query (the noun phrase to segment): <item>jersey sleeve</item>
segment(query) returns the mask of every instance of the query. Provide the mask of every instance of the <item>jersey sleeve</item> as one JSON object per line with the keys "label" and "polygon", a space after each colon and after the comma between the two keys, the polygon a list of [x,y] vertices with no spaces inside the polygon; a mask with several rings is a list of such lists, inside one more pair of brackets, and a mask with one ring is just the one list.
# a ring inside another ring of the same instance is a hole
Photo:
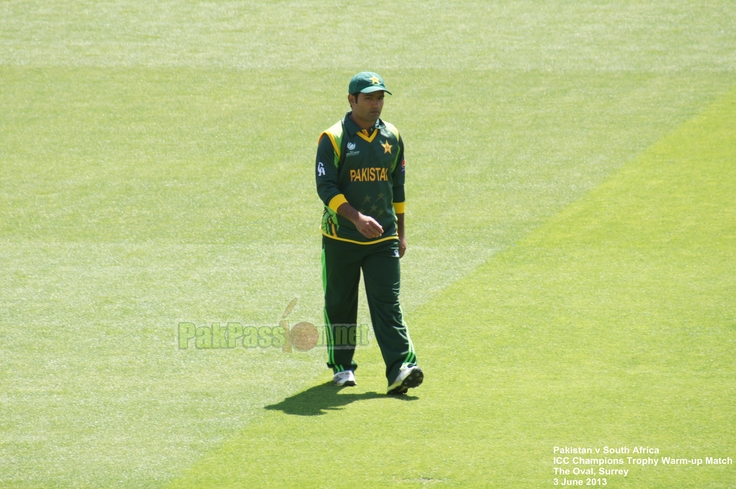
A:
{"label": "jersey sleeve", "polygon": [[336,163],[338,159],[331,138],[324,132],[320,137],[317,151],[315,169],[317,192],[324,205],[336,212],[341,204],[348,201],[338,187],[338,173]]}
{"label": "jersey sleeve", "polygon": [[399,150],[397,157],[397,162],[393,170],[392,176],[393,186],[393,203],[395,211],[398,215],[404,213],[405,201],[404,183],[405,177],[405,160],[403,139],[400,136],[398,140]]}

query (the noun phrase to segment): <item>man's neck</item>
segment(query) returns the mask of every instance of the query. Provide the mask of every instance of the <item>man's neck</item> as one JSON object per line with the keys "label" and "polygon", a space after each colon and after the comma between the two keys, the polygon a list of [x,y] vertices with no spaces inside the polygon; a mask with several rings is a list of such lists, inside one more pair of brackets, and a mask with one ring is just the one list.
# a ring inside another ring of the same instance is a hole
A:
{"label": "man's neck", "polygon": [[354,116],[353,112],[349,112],[349,118],[361,129],[365,130],[369,130],[376,127],[376,125],[378,121],[372,123],[368,121],[364,121],[356,119]]}

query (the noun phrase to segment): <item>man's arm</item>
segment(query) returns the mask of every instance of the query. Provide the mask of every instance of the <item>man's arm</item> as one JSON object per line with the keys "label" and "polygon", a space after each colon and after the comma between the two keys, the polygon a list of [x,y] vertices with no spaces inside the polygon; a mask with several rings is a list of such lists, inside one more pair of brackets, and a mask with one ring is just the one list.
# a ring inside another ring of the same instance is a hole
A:
{"label": "man's arm", "polygon": [[399,137],[399,152],[397,156],[397,164],[392,176],[393,184],[393,202],[394,210],[397,220],[397,232],[399,239],[399,256],[403,257],[407,248],[407,244],[405,232],[405,194],[404,190],[405,170],[405,166],[404,145],[403,140]]}
{"label": "man's arm", "polygon": [[[335,166],[336,154],[330,139],[324,132],[320,137],[318,147],[315,164],[316,186],[318,194],[320,198],[327,207],[331,203],[336,206],[339,206],[339,202],[344,199],[337,183],[338,177],[337,169]],[[332,199],[336,199],[334,203]]]}
{"label": "man's arm", "polygon": [[399,238],[399,256],[401,259],[404,255],[407,247],[407,244],[404,229],[404,213],[396,213],[397,221],[397,231]]}

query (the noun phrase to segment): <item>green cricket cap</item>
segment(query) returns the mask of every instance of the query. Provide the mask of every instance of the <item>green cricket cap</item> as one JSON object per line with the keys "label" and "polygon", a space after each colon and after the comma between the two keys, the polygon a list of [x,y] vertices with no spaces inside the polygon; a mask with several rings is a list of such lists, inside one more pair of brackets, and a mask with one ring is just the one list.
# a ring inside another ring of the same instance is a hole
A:
{"label": "green cricket cap", "polygon": [[391,95],[391,92],[386,89],[384,82],[381,76],[376,73],[367,71],[365,72],[361,72],[353,76],[349,84],[349,94],[362,93],[370,93],[378,91],[383,91]]}

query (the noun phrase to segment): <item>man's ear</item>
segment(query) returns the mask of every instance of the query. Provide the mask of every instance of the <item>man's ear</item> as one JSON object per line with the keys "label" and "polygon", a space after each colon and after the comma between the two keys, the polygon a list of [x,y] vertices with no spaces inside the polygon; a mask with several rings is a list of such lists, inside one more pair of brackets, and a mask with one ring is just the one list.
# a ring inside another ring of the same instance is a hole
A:
{"label": "man's ear", "polygon": [[348,94],[348,100],[351,107],[355,104],[357,103],[357,101],[354,96],[353,94]]}

